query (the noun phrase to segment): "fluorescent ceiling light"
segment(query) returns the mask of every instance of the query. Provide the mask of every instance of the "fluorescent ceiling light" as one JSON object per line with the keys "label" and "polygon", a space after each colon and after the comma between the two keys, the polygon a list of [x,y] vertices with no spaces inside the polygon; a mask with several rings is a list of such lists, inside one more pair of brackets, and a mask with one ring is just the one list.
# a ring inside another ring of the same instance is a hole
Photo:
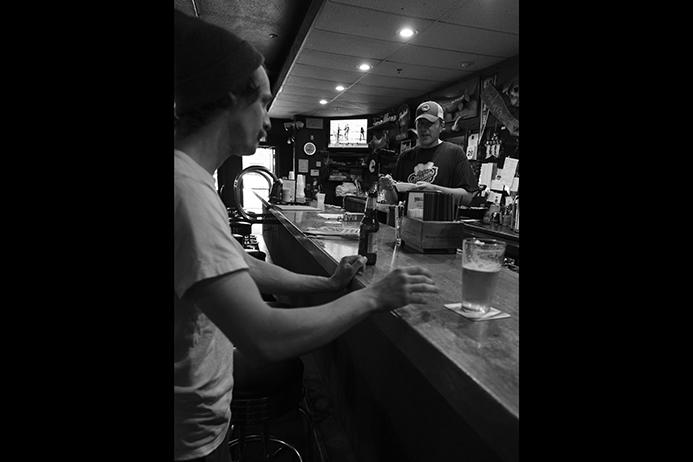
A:
{"label": "fluorescent ceiling light", "polygon": [[322,99],[318,102],[321,102],[319,103],[323,105],[327,104],[327,100],[323,99]]}
{"label": "fluorescent ceiling light", "polygon": [[344,86],[340,85],[339,84],[336,88],[337,91],[342,91],[346,88]]}
{"label": "fluorescent ceiling light", "polygon": [[367,71],[370,70],[371,66],[368,64],[364,63],[359,66],[359,69],[363,71]]}

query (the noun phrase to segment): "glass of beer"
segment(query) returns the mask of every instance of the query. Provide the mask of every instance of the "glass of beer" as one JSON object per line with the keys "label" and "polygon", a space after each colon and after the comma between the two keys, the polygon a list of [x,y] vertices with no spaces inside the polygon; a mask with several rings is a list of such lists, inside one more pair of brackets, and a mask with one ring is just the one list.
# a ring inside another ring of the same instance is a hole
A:
{"label": "glass of beer", "polygon": [[461,305],[463,310],[468,312],[477,313],[481,316],[487,313],[491,307],[491,301],[497,284],[498,276],[503,264],[506,246],[505,242],[492,239],[467,238],[463,240],[462,255],[462,296]]}

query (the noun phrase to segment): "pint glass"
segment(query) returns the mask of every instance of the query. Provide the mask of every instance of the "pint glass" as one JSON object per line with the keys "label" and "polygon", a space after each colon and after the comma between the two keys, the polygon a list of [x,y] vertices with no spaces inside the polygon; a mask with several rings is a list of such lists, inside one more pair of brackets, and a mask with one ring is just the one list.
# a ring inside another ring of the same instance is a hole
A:
{"label": "pint glass", "polygon": [[499,275],[504,259],[506,244],[502,241],[491,239],[467,238],[463,240],[462,257],[462,297],[461,304],[463,310],[478,313],[482,315],[488,312],[491,307],[491,303]]}

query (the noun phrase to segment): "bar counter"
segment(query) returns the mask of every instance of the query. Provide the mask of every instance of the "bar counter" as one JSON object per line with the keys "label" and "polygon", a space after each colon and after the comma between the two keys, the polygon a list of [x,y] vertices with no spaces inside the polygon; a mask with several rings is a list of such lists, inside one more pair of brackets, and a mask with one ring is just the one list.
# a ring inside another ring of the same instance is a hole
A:
{"label": "bar counter", "polygon": [[[374,315],[316,353],[321,360],[329,380],[335,406],[340,416],[345,416],[345,426],[361,462],[391,459],[396,456],[401,460],[483,460],[518,461],[519,409],[519,289],[518,273],[502,268],[493,304],[510,318],[475,322],[445,308],[443,304],[459,302],[461,287],[461,256],[457,254],[421,254],[405,247],[398,250],[394,266],[420,265],[431,271],[439,291],[427,304],[408,305],[393,311]],[[329,208],[323,212],[301,211],[281,211],[265,202],[265,213],[271,213],[279,221],[279,225],[263,225],[263,236],[274,263],[297,272],[324,275],[331,275],[341,257],[357,254],[358,241],[334,237],[312,237],[305,234],[306,228],[323,226],[326,220],[318,213],[342,213],[343,209]],[[377,262],[355,277],[348,290],[360,289],[381,278],[389,271],[394,245],[394,228],[380,223]],[[309,297],[299,302],[306,304],[324,303],[327,298]],[[358,228],[359,223],[344,224]]]}

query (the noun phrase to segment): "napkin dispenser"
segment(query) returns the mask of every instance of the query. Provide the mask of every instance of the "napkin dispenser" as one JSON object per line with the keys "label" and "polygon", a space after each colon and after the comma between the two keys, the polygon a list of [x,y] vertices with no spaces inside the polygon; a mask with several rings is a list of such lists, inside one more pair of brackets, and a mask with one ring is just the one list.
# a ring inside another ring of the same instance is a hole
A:
{"label": "napkin dispenser", "polygon": [[411,191],[408,193],[406,215],[407,217],[424,221],[452,221],[456,219],[456,208],[452,195],[434,191]]}

